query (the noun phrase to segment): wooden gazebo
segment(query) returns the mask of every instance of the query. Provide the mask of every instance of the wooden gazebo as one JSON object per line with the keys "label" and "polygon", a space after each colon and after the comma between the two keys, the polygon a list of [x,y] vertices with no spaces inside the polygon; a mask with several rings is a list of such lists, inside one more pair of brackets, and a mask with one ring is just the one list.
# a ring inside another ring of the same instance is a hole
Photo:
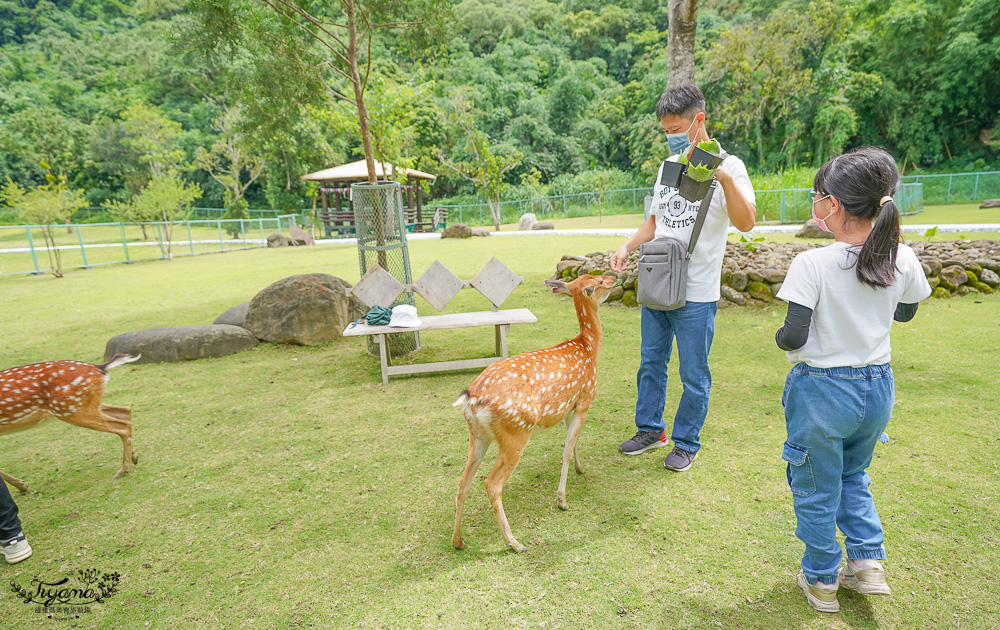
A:
{"label": "wooden gazebo", "polygon": [[[328,236],[332,230],[353,233],[353,209],[351,205],[350,183],[368,182],[368,171],[365,159],[322,170],[302,176],[302,180],[319,182],[322,207],[320,216]],[[406,184],[402,186],[406,193],[406,205],[404,215],[407,224],[412,224],[415,231],[431,231],[435,229],[434,220],[423,218],[422,180],[434,181],[437,176],[413,169],[394,166],[388,163],[376,162],[376,177],[380,182],[392,179],[401,174],[406,177]],[[330,209],[330,198],[332,194],[334,209]],[[347,209],[343,208],[345,197],[347,201]]]}

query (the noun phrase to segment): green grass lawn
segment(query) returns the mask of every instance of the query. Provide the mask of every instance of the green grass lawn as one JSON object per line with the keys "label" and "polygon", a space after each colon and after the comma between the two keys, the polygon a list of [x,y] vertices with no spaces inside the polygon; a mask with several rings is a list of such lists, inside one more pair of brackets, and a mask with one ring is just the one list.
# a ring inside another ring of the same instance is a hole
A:
{"label": "green grass lawn", "polygon": [[[506,488],[505,503],[513,532],[530,550],[520,556],[506,551],[481,483],[476,482],[466,504],[463,552],[450,548],[455,493],[467,452],[467,428],[451,404],[476,375],[473,371],[395,378],[385,388],[361,338],[315,347],[264,345],[246,353],[195,362],[121,367],[111,372],[106,403],[132,406],[139,464],[127,478],[111,480],[120,462],[120,440],[56,422],[2,438],[0,469],[25,479],[32,491],[16,497],[35,555],[21,565],[0,565],[0,577],[27,586],[33,577],[55,580],[81,568],[121,573],[120,592],[75,622],[82,628],[994,628],[1000,615],[1000,586],[993,576],[1000,549],[1000,466],[998,458],[1000,295],[924,302],[915,320],[893,330],[893,361],[898,390],[890,443],[876,449],[872,487],[886,529],[891,598],[841,593],[842,613],[826,616],[809,609],[794,582],[801,554],[780,454],[785,435],[780,399],[788,364],[772,340],[783,309],[720,311],[712,357],[714,385],[701,456],[692,471],[674,475],[662,469],[663,452],[626,459],[616,445],[632,435],[639,339],[637,310],[605,306],[599,392],[578,443],[586,474],[568,479],[569,512],[559,511],[555,500],[564,434],[558,428],[535,436]],[[296,273],[322,272],[357,281],[357,252],[353,245],[265,249],[69,272],[66,277],[0,277],[0,367],[60,358],[99,362],[108,337],[138,328],[205,323],[277,279]],[[571,303],[542,287],[561,255],[613,249],[621,237],[544,236],[410,242],[412,265],[418,275],[436,258],[467,280],[494,254],[527,279],[504,306],[531,308],[540,322],[512,327],[511,353],[546,347],[577,334]],[[486,356],[494,341],[485,328],[424,333],[418,361]],[[61,628],[6,592],[0,599],[3,628]],[[467,289],[453,309],[489,308],[485,300]],[[675,409],[680,390],[674,363],[667,406]],[[486,456],[480,478],[491,468],[496,448]]]}

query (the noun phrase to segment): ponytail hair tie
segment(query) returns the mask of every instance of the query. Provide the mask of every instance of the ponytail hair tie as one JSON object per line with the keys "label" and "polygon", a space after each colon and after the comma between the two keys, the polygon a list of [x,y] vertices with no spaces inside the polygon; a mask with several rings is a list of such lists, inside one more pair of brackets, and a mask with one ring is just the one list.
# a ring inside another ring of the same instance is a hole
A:
{"label": "ponytail hair tie", "polygon": [[892,197],[887,195],[887,196],[882,197],[879,204],[880,207],[886,204],[887,203],[892,202],[894,201]]}

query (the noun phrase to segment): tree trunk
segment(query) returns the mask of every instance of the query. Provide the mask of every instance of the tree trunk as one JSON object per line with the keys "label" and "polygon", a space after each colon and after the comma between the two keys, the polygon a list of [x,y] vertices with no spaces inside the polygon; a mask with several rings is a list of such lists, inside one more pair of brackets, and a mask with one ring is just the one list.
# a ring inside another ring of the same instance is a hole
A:
{"label": "tree trunk", "polygon": [[369,183],[376,184],[376,174],[374,158],[374,152],[368,120],[367,110],[364,101],[364,92],[358,66],[358,36],[357,32],[355,7],[354,0],[348,0],[344,3],[347,20],[349,39],[346,57],[349,63],[351,77],[359,119],[359,123],[369,178]]}
{"label": "tree trunk", "polygon": [[668,88],[695,82],[695,39],[697,24],[697,16],[700,0],[668,0],[669,14],[668,47]]}
{"label": "tree trunk", "polygon": [[[344,4],[347,21],[349,38],[346,56],[348,60],[358,114],[360,131],[362,139],[369,179],[369,183],[373,185],[377,183],[374,155],[374,150],[368,120],[367,110],[364,101],[364,91],[358,67],[358,38],[356,20],[356,6],[353,0],[346,0]],[[385,245],[385,219],[383,207],[375,208],[376,214],[375,225],[377,246]],[[378,264],[388,271],[387,256],[384,250],[378,250]]]}

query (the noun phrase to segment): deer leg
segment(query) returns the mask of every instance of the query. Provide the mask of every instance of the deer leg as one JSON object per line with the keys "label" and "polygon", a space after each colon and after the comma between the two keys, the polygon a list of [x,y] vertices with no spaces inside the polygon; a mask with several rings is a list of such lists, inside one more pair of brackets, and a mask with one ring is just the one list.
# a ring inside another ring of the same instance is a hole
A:
{"label": "deer leg", "polygon": [[131,411],[130,407],[113,406],[110,405],[100,404],[100,411],[105,414],[117,419],[122,422],[127,423],[129,432],[127,444],[123,445],[125,452],[123,455],[123,461],[126,458],[130,459],[132,464],[137,464],[139,459],[137,451],[132,444],[131,435]]}
{"label": "deer leg", "polygon": [[467,463],[459,484],[459,488],[456,500],[456,517],[452,540],[453,547],[457,549],[463,549],[465,545],[461,535],[461,522],[465,500],[474,479],[477,470],[489,446],[491,440],[484,438],[478,438],[475,432],[470,427],[469,451]]}
{"label": "deer leg", "polygon": [[513,435],[501,433],[496,436],[500,452],[494,467],[485,482],[486,489],[503,537],[509,548],[517,552],[527,551],[527,547],[518,542],[513,536],[502,505],[502,492],[505,484],[517,466],[530,435],[526,430],[522,433]]}
{"label": "deer leg", "polygon": [[28,489],[27,485],[20,479],[14,477],[0,470],[0,477],[6,482],[18,489],[22,493],[26,493]]}
{"label": "deer leg", "polygon": [[[121,469],[112,477],[117,479],[128,473],[133,462],[132,435],[132,427],[130,419],[130,409],[126,407],[113,407],[100,405],[98,397],[92,396],[75,412],[64,416],[58,416],[62,420],[73,425],[98,431],[116,434],[123,440],[123,463]],[[105,414],[104,409],[111,412]]]}
{"label": "deer leg", "polygon": [[569,509],[566,501],[565,488],[568,475],[568,469],[571,456],[574,459],[576,471],[581,474],[583,470],[579,463],[576,452],[576,446],[577,438],[583,426],[586,414],[586,410],[582,410],[578,408],[567,416],[567,423],[568,427],[566,444],[564,450],[562,467],[559,485],[557,492],[557,503],[560,509],[565,510]]}

